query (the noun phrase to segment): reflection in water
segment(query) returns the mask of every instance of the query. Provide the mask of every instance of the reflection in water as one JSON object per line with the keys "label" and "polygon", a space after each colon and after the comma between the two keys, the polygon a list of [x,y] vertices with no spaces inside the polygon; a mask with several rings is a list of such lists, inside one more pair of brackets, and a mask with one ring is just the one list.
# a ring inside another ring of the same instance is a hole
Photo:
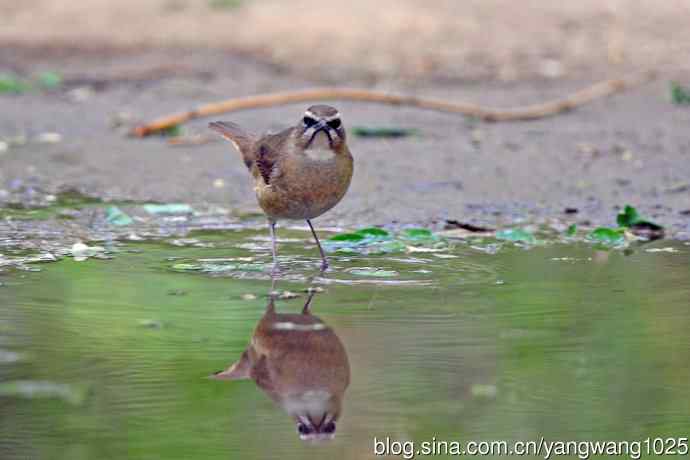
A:
{"label": "reflection in water", "polygon": [[[347,350],[347,359],[323,358],[298,346],[291,373],[306,365],[307,383],[341,381],[331,393],[341,398],[348,378],[321,378],[311,362],[326,363],[347,376],[347,361],[352,373],[335,439],[317,446],[299,440],[293,423],[251,382],[213,382],[200,378],[240,357],[267,304],[253,297],[266,293],[265,279],[226,279],[216,272],[170,270],[170,262],[208,260],[216,254],[239,266],[250,253],[236,246],[257,232],[225,233],[199,237],[219,247],[181,247],[140,242],[111,260],[63,261],[43,266],[41,273],[0,273],[0,347],[6,354],[0,365],[0,459],[90,460],[95,459],[149,459],[260,460],[279,457],[283,460],[374,460],[373,439],[399,441],[539,440],[639,440],[648,437],[687,437],[688,431],[690,364],[690,246],[673,242],[650,243],[657,252],[637,251],[629,256],[612,250],[602,262],[588,245],[544,244],[528,250],[507,245],[491,254],[460,243],[448,249],[451,259],[416,253],[396,261],[386,255],[333,257],[340,271],[328,274],[330,281],[357,267],[379,267],[398,273],[401,280],[421,279],[420,268],[435,286],[406,285],[319,283],[328,294],[317,294],[313,311],[334,328]],[[297,293],[314,270],[291,267],[300,275],[284,281],[284,288]],[[285,252],[302,261],[306,235],[296,243],[283,243]],[[275,300],[279,311],[299,313],[304,300]],[[273,376],[274,397],[282,406],[285,385]],[[248,361],[267,340],[259,340],[248,351]],[[275,353],[258,368],[275,369]]]}
{"label": "reflection in water", "polygon": [[350,368],[345,348],[333,330],[319,318],[311,314],[310,305],[315,291],[311,291],[301,313],[276,313],[273,296],[269,301],[265,313],[258,323],[248,347],[237,361],[228,368],[213,375],[214,379],[251,379],[294,419],[301,440],[320,440],[331,439],[335,436],[336,423],[341,413],[343,396],[350,380]]}

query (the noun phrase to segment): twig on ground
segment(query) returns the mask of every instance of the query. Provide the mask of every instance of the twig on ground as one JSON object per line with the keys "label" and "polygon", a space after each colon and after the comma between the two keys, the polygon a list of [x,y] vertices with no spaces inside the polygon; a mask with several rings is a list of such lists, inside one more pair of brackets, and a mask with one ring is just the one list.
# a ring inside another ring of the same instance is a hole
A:
{"label": "twig on ground", "polygon": [[495,108],[461,102],[455,103],[411,96],[395,95],[368,90],[344,88],[323,88],[259,95],[230,99],[225,101],[203,105],[192,110],[162,117],[134,128],[133,135],[143,137],[194,119],[242,110],[269,107],[300,102],[323,100],[344,100],[400,105],[460,114],[488,121],[521,121],[538,119],[556,115],[583,105],[596,99],[602,98],[652,80],[655,76],[652,71],[639,76],[602,81],[562,98],[536,104],[512,108]]}

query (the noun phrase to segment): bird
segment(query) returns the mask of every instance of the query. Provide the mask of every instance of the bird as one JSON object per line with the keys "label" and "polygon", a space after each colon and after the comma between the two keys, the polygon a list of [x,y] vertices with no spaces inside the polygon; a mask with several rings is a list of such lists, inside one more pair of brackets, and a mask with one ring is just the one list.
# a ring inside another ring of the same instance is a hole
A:
{"label": "bird", "polygon": [[346,349],[334,331],[319,318],[311,313],[310,304],[315,291],[311,291],[301,313],[295,314],[275,312],[274,296],[271,296],[265,312],[256,327],[248,346],[239,359],[225,370],[217,372],[209,377],[216,380],[234,380],[251,379],[276,403],[282,407],[294,421],[300,439],[307,441],[331,440],[335,435],[336,424],[341,414],[344,395],[350,381],[350,368]]}
{"label": "bird", "polygon": [[254,179],[254,189],[258,202],[268,219],[274,270],[278,269],[275,226],[278,219],[295,219],[306,220],[320,252],[322,270],[329,268],[328,260],[311,221],[334,207],[345,195],[350,185],[353,173],[353,159],[346,141],[346,132],[338,109],[328,105],[319,104],[308,107],[296,125],[274,134],[255,135],[233,122],[214,121],[208,126],[234,144]]}

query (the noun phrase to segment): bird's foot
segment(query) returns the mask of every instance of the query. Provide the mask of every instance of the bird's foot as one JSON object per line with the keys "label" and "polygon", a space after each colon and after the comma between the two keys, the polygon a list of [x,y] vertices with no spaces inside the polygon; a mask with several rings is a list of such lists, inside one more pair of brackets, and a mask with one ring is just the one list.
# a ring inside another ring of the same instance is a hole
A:
{"label": "bird's foot", "polygon": [[276,262],[272,265],[271,272],[271,276],[273,277],[281,275],[282,271],[278,263]]}
{"label": "bird's foot", "polygon": [[321,272],[325,272],[329,267],[329,264],[327,259],[322,259],[320,267],[321,271]]}

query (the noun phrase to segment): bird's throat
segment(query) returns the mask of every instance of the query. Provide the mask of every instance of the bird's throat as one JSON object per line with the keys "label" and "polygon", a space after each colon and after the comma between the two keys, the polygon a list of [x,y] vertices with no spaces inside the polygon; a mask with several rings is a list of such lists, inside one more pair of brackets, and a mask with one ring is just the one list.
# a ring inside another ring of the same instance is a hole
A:
{"label": "bird's throat", "polygon": [[331,146],[331,142],[326,132],[322,131],[316,133],[309,145],[305,150],[305,155],[313,161],[323,162],[332,161],[335,157],[336,153]]}

